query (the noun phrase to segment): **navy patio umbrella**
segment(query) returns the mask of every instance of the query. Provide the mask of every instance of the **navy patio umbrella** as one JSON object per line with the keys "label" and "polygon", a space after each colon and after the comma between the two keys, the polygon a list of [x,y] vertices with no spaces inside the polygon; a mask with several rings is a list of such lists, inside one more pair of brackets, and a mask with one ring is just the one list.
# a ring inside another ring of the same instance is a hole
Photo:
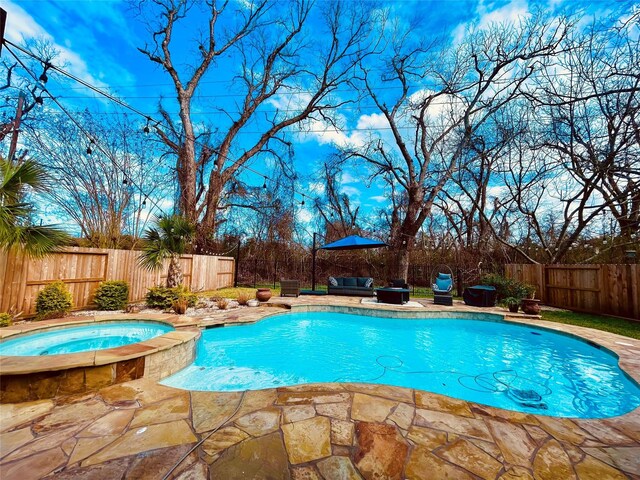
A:
{"label": "navy patio umbrella", "polygon": [[314,232],[312,255],[312,290],[315,291],[316,254],[318,249],[329,250],[346,250],[363,249],[385,247],[389,244],[378,240],[366,238],[357,235],[353,235],[345,237],[336,241],[317,248],[316,247],[316,235]]}

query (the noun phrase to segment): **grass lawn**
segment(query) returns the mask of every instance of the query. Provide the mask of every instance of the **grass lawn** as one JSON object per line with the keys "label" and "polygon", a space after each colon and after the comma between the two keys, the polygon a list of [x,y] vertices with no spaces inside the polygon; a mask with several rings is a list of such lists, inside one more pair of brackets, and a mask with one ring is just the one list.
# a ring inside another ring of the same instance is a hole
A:
{"label": "grass lawn", "polygon": [[542,310],[542,317],[543,320],[592,328],[601,330],[637,339],[640,339],[640,322],[596,315],[564,311],[550,311]]}

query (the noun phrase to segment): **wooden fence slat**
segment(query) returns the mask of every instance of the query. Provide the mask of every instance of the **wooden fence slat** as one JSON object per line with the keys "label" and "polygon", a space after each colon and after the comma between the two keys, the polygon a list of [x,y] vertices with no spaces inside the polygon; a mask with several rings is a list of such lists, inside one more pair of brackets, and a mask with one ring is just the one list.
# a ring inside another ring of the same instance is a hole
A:
{"label": "wooden fence slat", "polygon": [[582,312],[610,315],[640,320],[640,269],[638,265],[561,265],[510,264],[505,266],[505,276],[536,286],[537,296],[544,304]]}
{"label": "wooden fence slat", "polygon": [[[161,271],[148,271],[141,268],[137,262],[140,252],[135,251],[71,247],[43,259],[32,260],[20,253],[0,251],[0,312],[7,311],[14,306],[26,316],[35,314],[35,300],[38,293],[45,285],[57,280],[61,280],[68,285],[74,296],[74,309],[92,306],[94,291],[102,280],[123,280],[128,282],[130,287],[130,301],[137,301],[144,298],[149,288],[159,284],[166,276],[167,262]],[[185,277],[185,284],[201,290],[212,290],[233,285],[233,278],[235,259],[230,257],[195,255],[185,255],[180,258]]]}

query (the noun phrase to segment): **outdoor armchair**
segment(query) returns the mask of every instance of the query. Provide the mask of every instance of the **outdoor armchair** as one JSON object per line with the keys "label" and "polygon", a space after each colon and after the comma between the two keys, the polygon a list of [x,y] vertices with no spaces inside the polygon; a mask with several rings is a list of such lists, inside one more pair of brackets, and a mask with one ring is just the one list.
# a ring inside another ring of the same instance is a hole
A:
{"label": "outdoor armchair", "polygon": [[281,292],[281,296],[292,295],[299,296],[300,292],[300,286],[298,280],[281,280],[280,282]]}

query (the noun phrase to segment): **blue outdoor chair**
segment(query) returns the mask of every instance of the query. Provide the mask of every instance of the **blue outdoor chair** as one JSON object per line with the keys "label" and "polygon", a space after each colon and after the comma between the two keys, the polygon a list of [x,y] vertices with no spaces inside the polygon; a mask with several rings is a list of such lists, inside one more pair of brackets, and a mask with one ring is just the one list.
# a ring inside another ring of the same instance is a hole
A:
{"label": "blue outdoor chair", "polygon": [[[453,273],[450,268],[445,266],[444,268],[439,268],[432,273],[432,280],[433,278],[432,288],[434,295],[434,304],[451,306],[453,303],[452,291],[454,282],[453,277]],[[447,268],[452,273],[444,273],[440,270]],[[435,276],[433,275],[436,271],[438,272]]]}
{"label": "blue outdoor chair", "polygon": [[433,291],[435,295],[450,295],[453,288],[453,279],[451,274],[442,273],[438,273],[432,286]]}

